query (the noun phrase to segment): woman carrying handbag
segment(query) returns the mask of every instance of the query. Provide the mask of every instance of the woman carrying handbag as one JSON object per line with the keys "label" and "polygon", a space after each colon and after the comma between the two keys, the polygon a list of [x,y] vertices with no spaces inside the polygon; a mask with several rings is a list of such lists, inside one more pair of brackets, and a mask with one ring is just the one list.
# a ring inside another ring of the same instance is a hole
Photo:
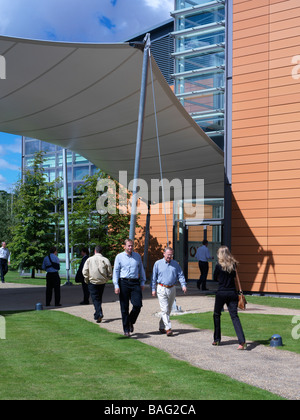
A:
{"label": "woman carrying handbag", "polygon": [[[214,340],[212,344],[215,346],[219,345],[221,341],[221,315],[224,305],[227,305],[239,343],[238,350],[246,350],[246,341],[240,320],[238,314],[238,308],[239,296],[236,288],[235,281],[237,278],[237,272],[236,268],[237,262],[226,246],[221,246],[217,252],[218,262],[215,268],[214,275],[214,281],[218,281],[219,285],[216,296],[214,311]],[[240,291],[240,284],[239,289]]]}

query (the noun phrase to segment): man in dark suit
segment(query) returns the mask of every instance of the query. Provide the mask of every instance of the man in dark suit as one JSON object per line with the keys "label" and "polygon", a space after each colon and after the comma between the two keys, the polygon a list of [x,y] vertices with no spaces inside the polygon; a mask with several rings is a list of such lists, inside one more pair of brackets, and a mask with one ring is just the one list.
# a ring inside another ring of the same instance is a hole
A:
{"label": "man in dark suit", "polygon": [[82,259],[79,267],[75,277],[75,281],[76,283],[80,283],[82,284],[83,296],[83,301],[79,303],[82,305],[88,305],[89,303],[90,291],[89,293],[88,285],[85,283],[83,274],[82,273],[83,268],[86,261],[89,257],[89,250],[86,248],[82,248],[81,253]]}

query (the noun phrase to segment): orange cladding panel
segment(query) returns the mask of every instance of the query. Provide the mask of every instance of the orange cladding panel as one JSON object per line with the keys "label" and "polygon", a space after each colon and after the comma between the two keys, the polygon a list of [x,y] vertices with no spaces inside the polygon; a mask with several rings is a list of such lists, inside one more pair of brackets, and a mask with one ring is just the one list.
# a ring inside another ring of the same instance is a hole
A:
{"label": "orange cladding panel", "polygon": [[244,290],[260,292],[281,293],[300,293],[300,119],[300,48],[299,44],[300,30],[300,0],[233,0],[233,51],[232,154],[232,252],[240,263],[240,275]]}

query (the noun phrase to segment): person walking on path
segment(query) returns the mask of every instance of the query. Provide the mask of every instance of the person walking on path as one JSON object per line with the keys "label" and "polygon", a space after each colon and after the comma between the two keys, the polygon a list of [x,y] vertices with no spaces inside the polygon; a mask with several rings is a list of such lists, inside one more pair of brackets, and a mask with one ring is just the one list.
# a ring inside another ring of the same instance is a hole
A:
{"label": "person walking on path", "polygon": [[238,314],[238,295],[235,282],[236,276],[236,268],[237,262],[226,246],[221,246],[217,252],[218,262],[215,268],[214,275],[214,281],[218,281],[219,285],[216,295],[214,311],[214,340],[212,344],[218,346],[221,341],[221,314],[224,306],[226,303],[230,314],[239,343],[238,350],[242,350],[246,349],[246,342],[242,326]]}
{"label": "person walking on path", "polygon": [[[146,280],[145,272],[140,255],[133,251],[134,244],[131,239],[125,239],[125,250],[116,256],[114,264],[113,281],[116,295],[119,295],[124,335],[128,337],[133,333],[135,324],[142,307],[142,294]],[[129,304],[130,300],[133,308],[129,314]]]}
{"label": "person walking on path", "polygon": [[197,282],[197,287],[200,291],[200,287],[202,284],[202,289],[203,291],[207,291],[206,283],[209,270],[209,265],[208,260],[214,259],[212,258],[208,249],[208,242],[205,238],[202,243],[203,245],[197,249],[197,251],[195,257],[197,258],[200,271],[200,277],[198,281]]}
{"label": "person walking on path", "polygon": [[10,253],[8,249],[6,247],[6,242],[2,242],[2,246],[0,249],[0,268],[1,282],[4,283],[5,283],[5,275],[7,274],[8,270],[8,264],[10,264]]}
{"label": "person walking on path", "polygon": [[84,277],[84,280],[88,287],[95,309],[94,318],[98,324],[103,320],[102,302],[102,298],[105,286],[108,280],[112,279],[112,269],[110,261],[102,255],[102,248],[99,244],[95,248],[94,255],[85,261],[82,273]]}
{"label": "person walking on path", "polygon": [[82,260],[76,274],[75,278],[75,282],[77,283],[81,283],[82,285],[83,297],[83,301],[79,303],[82,305],[89,305],[89,300],[90,294],[87,283],[85,283],[84,278],[82,271],[85,263],[86,261],[89,257],[89,251],[87,248],[83,248],[81,251]]}
{"label": "person walking on path", "polygon": [[61,306],[60,303],[61,295],[60,290],[61,280],[59,274],[60,266],[60,262],[57,256],[57,248],[53,246],[50,250],[49,255],[44,258],[42,266],[42,270],[47,271],[46,280],[46,306],[50,306],[52,298],[52,292],[54,289],[54,294],[55,306]]}
{"label": "person walking on path", "polygon": [[170,319],[170,315],[176,296],[176,288],[175,286],[178,279],[180,283],[183,291],[186,295],[187,290],[186,281],[183,272],[179,264],[173,260],[173,249],[170,247],[166,247],[164,251],[163,258],[157,261],[154,265],[152,279],[152,296],[156,297],[156,286],[157,288],[157,295],[161,310],[161,317],[159,325],[159,332],[168,334],[166,336],[172,336],[172,331]]}

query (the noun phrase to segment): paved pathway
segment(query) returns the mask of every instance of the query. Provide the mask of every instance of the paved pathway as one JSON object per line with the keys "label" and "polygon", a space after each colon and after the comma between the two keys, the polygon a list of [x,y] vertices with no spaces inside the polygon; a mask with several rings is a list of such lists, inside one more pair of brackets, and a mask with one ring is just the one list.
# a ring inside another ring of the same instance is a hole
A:
{"label": "paved pathway", "polygon": [[[158,312],[159,308],[157,298],[144,300],[144,306],[138,320],[132,338],[165,351],[174,357],[186,361],[199,368],[225,374],[233,378],[269,391],[289,399],[300,399],[300,355],[285,351],[249,342],[247,351],[237,351],[238,344],[236,340],[228,337],[222,337],[222,347],[212,347],[212,331],[199,330],[188,325],[184,325],[176,321],[172,322],[174,337],[167,337],[158,333]],[[194,312],[205,312],[213,310],[214,299],[197,295],[192,296],[182,296],[177,298],[177,306],[181,306],[183,311]],[[100,327],[115,333],[122,333],[119,302],[104,303],[104,320]],[[300,311],[286,310],[271,308],[248,304],[247,312],[295,315],[300,315]],[[81,307],[68,307],[62,310],[76,316],[92,321],[93,307],[89,306]],[[286,327],[292,329],[290,325]]]}
{"label": "paved pathway", "polygon": [[[292,400],[300,400],[300,355],[290,352],[248,342],[248,349],[240,352],[236,350],[238,344],[236,339],[222,336],[222,345],[218,347],[212,347],[212,331],[199,330],[187,325],[183,325],[176,321],[172,322],[174,337],[167,337],[158,333],[158,313],[159,309],[158,300],[150,296],[150,290],[145,290],[144,297],[144,304],[133,334],[132,338],[165,351],[174,357],[186,361],[199,368],[225,374],[235,379],[264,389]],[[37,302],[43,302],[45,287],[0,284],[0,310],[34,309]],[[57,309],[93,322],[93,305],[83,306],[78,304],[81,298],[81,289],[77,286],[64,286],[62,290],[62,299],[63,307]],[[104,321],[98,326],[114,333],[122,333],[122,328],[118,298],[114,295],[112,286],[108,285],[104,294]],[[181,306],[183,311],[190,312],[205,312],[213,310],[214,299],[199,294],[195,288],[191,288],[188,296],[182,296],[181,291],[177,288],[177,306]],[[300,315],[300,311],[265,307],[257,305],[249,304],[247,308],[247,312],[264,314],[269,313],[273,314]],[[292,329],[292,325],[287,325],[287,328]]]}

